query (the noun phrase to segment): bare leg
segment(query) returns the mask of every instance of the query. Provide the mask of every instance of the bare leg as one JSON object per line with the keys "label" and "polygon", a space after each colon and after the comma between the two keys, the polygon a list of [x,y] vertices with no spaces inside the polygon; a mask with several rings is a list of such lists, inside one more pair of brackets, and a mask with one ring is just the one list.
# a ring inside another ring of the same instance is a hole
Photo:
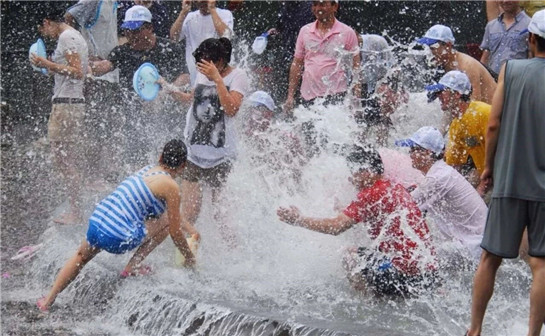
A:
{"label": "bare leg", "polygon": [[148,231],[148,235],[143,242],[138,248],[124,269],[129,275],[134,269],[139,267],[141,262],[161,243],[162,243],[169,234],[169,226],[168,215],[166,212],[158,219],[146,221],[146,227]]}
{"label": "bare leg", "polygon": [[65,183],[69,201],[69,210],[54,220],[56,222],[62,224],[75,224],[81,221],[80,198],[82,179],[82,174],[77,168],[77,159],[74,153],[69,153],[73,150],[78,150],[71,148],[73,146],[63,142],[52,142],[52,149],[55,165],[59,171]]}
{"label": "bare leg", "polygon": [[226,215],[224,209],[220,206],[221,188],[212,188],[212,200],[214,207],[213,209],[214,213],[214,219],[218,225],[219,231],[223,239],[227,242],[229,247],[232,248],[236,247],[237,243],[236,240],[236,236],[233,230],[230,226],[226,224]]}
{"label": "bare leg", "polygon": [[522,238],[519,251],[519,257],[527,263],[529,263],[529,257],[528,252],[529,248],[528,241],[528,232],[527,228],[525,228]]}
{"label": "bare leg", "polygon": [[90,246],[88,242],[84,239],[75,255],[70,258],[58,274],[52,287],[48,295],[43,300],[39,301],[40,309],[43,310],[47,310],[55,300],[58,294],[62,292],[77,276],[83,267],[101,251],[100,249]]}
{"label": "bare leg", "polygon": [[202,203],[202,191],[200,186],[198,182],[192,182],[182,179],[181,188],[182,195],[181,198],[181,217],[187,220],[193,226],[195,226],[196,221],[200,212]]}
{"label": "bare leg", "polygon": [[496,274],[498,269],[502,262],[502,258],[483,250],[480,262],[474,278],[472,299],[471,320],[471,325],[468,332],[468,336],[480,335],[483,321],[487,305],[493,293]]}
{"label": "bare leg", "polygon": [[532,272],[533,280],[530,292],[530,315],[528,336],[539,336],[545,320],[545,257],[530,257],[529,261]]}

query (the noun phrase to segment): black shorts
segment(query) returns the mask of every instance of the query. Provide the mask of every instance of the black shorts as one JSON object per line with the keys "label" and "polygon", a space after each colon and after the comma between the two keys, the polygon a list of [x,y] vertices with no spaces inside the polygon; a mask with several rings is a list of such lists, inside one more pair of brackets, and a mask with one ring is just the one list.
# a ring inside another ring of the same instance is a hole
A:
{"label": "black shorts", "polygon": [[387,258],[382,256],[377,258],[376,254],[367,254],[368,250],[364,248],[360,248],[357,253],[366,260],[365,266],[361,269],[360,274],[367,284],[378,294],[390,296],[406,296],[419,293],[423,291],[437,287],[439,278],[436,273],[430,272],[414,275],[408,275],[398,270]]}

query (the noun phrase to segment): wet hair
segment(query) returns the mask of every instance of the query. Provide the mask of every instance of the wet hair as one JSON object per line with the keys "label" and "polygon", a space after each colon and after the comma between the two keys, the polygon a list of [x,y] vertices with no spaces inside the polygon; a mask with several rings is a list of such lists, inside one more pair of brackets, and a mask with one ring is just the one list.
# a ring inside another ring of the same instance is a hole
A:
{"label": "wet hair", "polygon": [[68,8],[62,8],[57,5],[53,4],[49,7],[44,8],[43,7],[38,16],[38,21],[40,25],[42,24],[44,20],[48,20],[54,22],[63,22],[65,21],[64,17],[66,13],[67,9]]}
{"label": "wet hair", "polygon": [[362,169],[368,170],[376,174],[382,175],[384,172],[384,168],[382,160],[380,155],[377,150],[373,147],[369,145],[364,146],[354,145],[350,148],[347,158],[348,163],[358,167]]}
{"label": "wet hair", "polygon": [[211,61],[215,63],[221,60],[223,60],[226,64],[230,62],[232,50],[232,45],[229,39],[223,37],[218,39],[214,38],[210,38],[203,41],[199,46],[193,53],[196,63],[200,62],[202,59]]}
{"label": "wet hair", "polygon": [[172,139],[164,146],[162,154],[160,158],[160,163],[168,167],[168,168],[175,169],[179,167],[186,162],[187,156],[187,149],[185,145],[182,140]]}

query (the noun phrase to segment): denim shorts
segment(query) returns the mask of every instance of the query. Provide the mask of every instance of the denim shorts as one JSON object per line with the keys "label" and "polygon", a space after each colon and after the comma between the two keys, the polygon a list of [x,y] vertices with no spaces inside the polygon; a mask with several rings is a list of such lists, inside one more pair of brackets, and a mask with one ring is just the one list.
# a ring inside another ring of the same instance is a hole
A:
{"label": "denim shorts", "polygon": [[123,254],[140,246],[146,235],[145,225],[142,223],[137,226],[137,230],[134,235],[125,240],[106,234],[98,228],[102,225],[90,219],[87,234],[87,240],[91,246],[115,254]]}

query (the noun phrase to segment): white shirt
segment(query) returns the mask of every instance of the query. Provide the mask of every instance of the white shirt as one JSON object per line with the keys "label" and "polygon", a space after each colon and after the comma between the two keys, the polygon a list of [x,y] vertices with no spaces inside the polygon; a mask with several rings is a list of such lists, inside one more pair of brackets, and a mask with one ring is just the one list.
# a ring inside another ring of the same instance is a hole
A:
{"label": "white shirt", "polygon": [[[81,0],[67,11],[71,14],[81,27],[80,31],[83,37],[86,41],[89,49],[89,56],[97,57],[103,60],[107,60],[110,53],[118,44],[117,17],[117,3],[113,0]],[[115,70],[95,78],[115,83],[119,83],[119,69]]]}
{"label": "white shirt", "polygon": [[457,240],[463,244],[475,258],[479,258],[481,253],[480,245],[487,217],[487,208],[484,202],[477,192],[467,180],[453,168],[442,160],[438,160],[430,169],[426,175],[424,181],[411,194],[422,211],[427,211],[428,215],[432,218],[440,232],[444,235],[446,239]]}
{"label": "white shirt", "polygon": [[[202,168],[211,168],[236,157],[236,135],[234,127],[234,117],[225,116],[224,110],[220,103],[215,83],[208,80],[203,74],[198,73],[196,78],[194,98],[193,102],[189,109],[186,119],[186,126],[184,132],[185,143],[188,149],[188,159],[193,163]],[[227,76],[223,78],[223,81],[229,91],[237,91],[246,97],[249,87],[249,78],[243,70],[235,68]]]}
{"label": "white shirt", "polygon": [[187,15],[182,25],[180,38],[186,40],[186,59],[187,65],[190,75],[192,87],[194,86],[197,72],[193,53],[203,41],[209,38],[231,37],[233,32],[234,22],[233,15],[229,10],[217,8],[216,11],[223,22],[228,26],[230,31],[226,31],[223,36],[219,36],[214,26],[212,19],[212,15],[202,15],[200,11],[198,10],[191,12]]}
{"label": "white shirt", "polygon": [[[86,42],[80,33],[71,27],[60,34],[59,36],[57,45],[52,57],[53,62],[64,65],[68,65],[65,55],[75,53],[79,55],[84,75],[86,75],[88,63],[88,48]],[[75,79],[65,75],[54,73],[54,79],[55,81],[53,98],[57,98],[61,97],[66,98],[83,98],[84,79]]]}

